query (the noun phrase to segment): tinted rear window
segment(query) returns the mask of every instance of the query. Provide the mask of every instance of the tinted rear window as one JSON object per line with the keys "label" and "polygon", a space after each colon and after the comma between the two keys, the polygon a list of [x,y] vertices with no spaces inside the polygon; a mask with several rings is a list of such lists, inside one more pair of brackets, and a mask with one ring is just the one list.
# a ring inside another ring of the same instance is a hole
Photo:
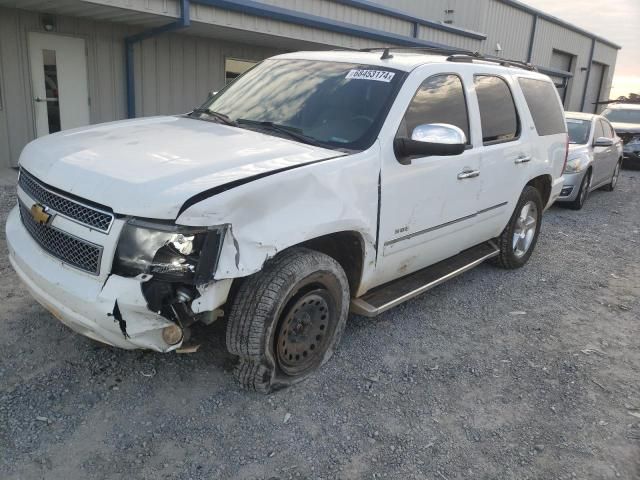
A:
{"label": "tinted rear window", "polygon": [[475,77],[475,84],[481,119],[482,135],[484,144],[496,143],[513,140],[519,135],[519,121],[516,109],[511,92],[506,82],[501,78],[495,76],[485,75],[479,75]]}
{"label": "tinted rear window", "polygon": [[552,83],[546,81],[528,78],[519,78],[518,80],[524,95],[535,125],[538,135],[542,136],[565,133],[566,129],[563,112],[558,99],[555,87]]}

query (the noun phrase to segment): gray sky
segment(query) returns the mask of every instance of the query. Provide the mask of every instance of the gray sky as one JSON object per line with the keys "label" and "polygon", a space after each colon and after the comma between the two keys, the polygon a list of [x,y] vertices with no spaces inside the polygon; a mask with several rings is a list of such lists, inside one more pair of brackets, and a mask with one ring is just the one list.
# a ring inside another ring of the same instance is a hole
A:
{"label": "gray sky", "polygon": [[592,32],[622,46],[622,50],[619,51],[616,68],[614,75],[611,96],[613,98],[633,92],[640,93],[640,0],[523,0],[523,2]]}

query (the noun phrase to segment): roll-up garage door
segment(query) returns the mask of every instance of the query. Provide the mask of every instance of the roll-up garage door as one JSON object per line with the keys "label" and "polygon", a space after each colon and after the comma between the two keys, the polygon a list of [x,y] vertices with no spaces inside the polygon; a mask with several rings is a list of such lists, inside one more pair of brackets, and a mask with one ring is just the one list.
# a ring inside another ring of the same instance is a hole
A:
{"label": "roll-up garage door", "polygon": [[[551,58],[550,67],[559,71],[572,72],[574,55],[554,49]],[[568,102],[567,93],[569,86],[569,78],[564,78],[560,77],[559,79],[554,78],[554,83],[555,83],[564,106],[566,107]]]}
{"label": "roll-up garage door", "polygon": [[593,62],[591,65],[591,71],[589,77],[585,99],[584,110],[585,112],[596,113],[599,106],[595,104],[599,99],[602,85],[604,70],[604,65],[599,63]]}

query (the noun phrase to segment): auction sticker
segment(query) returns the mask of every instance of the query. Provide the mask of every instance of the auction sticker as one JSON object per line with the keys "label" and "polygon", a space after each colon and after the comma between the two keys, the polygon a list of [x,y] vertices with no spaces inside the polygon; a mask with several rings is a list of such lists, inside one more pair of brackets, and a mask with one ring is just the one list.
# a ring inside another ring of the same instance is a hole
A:
{"label": "auction sticker", "polygon": [[394,72],[384,71],[380,70],[358,69],[351,69],[347,74],[345,78],[348,79],[357,79],[378,81],[385,82],[390,82],[393,78],[395,74]]}

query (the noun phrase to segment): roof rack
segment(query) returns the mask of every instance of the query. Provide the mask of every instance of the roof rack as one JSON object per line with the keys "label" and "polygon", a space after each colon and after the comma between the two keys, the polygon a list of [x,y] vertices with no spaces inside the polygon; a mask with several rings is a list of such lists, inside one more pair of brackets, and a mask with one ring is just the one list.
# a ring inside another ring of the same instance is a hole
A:
{"label": "roof rack", "polygon": [[383,47],[359,49],[359,51],[366,52],[372,52],[381,51],[387,59],[390,51],[398,52],[422,52],[447,56],[447,61],[456,62],[466,62],[471,63],[475,61],[480,61],[494,63],[507,67],[511,67],[520,68],[531,71],[537,71],[536,67],[530,63],[483,54],[469,50],[455,48],[441,47],[417,46],[415,47]]}
{"label": "roof rack", "polygon": [[471,63],[474,61],[480,61],[494,63],[498,64],[502,66],[520,68],[531,71],[539,71],[533,64],[516,60],[506,59],[499,57],[488,55],[483,55],[476,51],[473,55],[455,54],[448,57],[447,60],[453,62],[467,62]]}

